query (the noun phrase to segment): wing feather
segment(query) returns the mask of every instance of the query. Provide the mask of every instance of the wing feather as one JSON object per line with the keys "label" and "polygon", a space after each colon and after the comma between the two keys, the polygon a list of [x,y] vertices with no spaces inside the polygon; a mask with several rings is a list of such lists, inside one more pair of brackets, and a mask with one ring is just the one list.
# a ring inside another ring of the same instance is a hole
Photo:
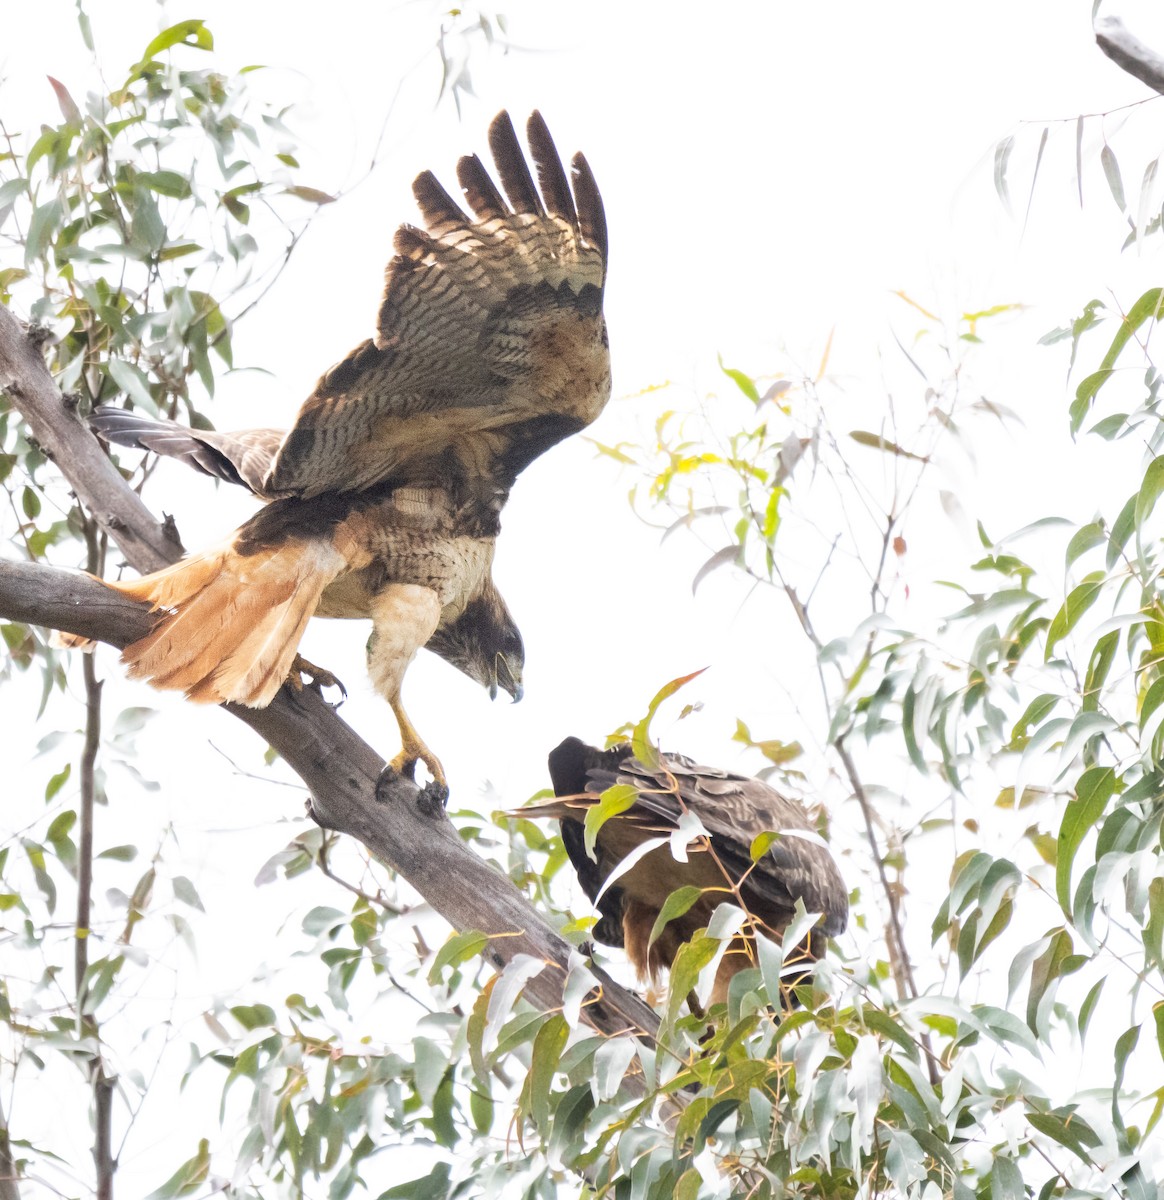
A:
{"label": "wing feather", "polygon": [[457,163],[458,180],[473,211],[482,222],[504,219],[509,213],[505,202],[478,155],[463,156]]}
{"label": "wing feather", "polygon": [[363,343],[321,378],[272,460],[262,483],[265,495],[312,497],[328,491],[360,491],[390,478],[401,484],[440,484],[462,494],[502,499],[517,473],[546,448],[595,419],[610,395],[609,357],[601,306],[605,275],[605,222],[598,190],[584,160],[574,159],[573,193],[544,122],[536,113],[528,126],[535,181],[507,113],[493,121],[488,135],[502,191],[475,155],[462,158],[456,170],[472,219],[428,171],[413,185],[424,227],[400,226],[395,235],[375,337]]}
{"label": "wing feather", "polygon": [[262,495],[262,482],[285,435],[283,430],[264,428],[227,432],[193,429],[171,421],[147,418],[134,411],[109,405],[95,407],[89,418],[89,426],[102,440],[177,459],[196,470]]}
{"label": "wing feather", "polygon": [[582,153],[578,151],[572,159],[572,177],[577,206],[580,233],[586,243],[597,250],[605,267],[608,254],[608,234],[604,207],[598,187],[589,164]]}
{"label": "wing feather", "polygon": [[466,226],[469,222],[468,217],[450,196],[431,171],[425,170],[413,182],[413,193],[427,226],[431,233],[438,237]]}
{"label": "wing feather", "polygon": [[492,120],[488,133],[490,148],[506,195],[515,213],[542,216],[546,214],[509,114],[503,110]]}
{"label": "wing feather", "polygon": [[541,192],[550,213],[573,226],[577,226],[578,218],[569,184],[556,148],[544,119],[536,109],[530,116],[527,126],[527,134]]}

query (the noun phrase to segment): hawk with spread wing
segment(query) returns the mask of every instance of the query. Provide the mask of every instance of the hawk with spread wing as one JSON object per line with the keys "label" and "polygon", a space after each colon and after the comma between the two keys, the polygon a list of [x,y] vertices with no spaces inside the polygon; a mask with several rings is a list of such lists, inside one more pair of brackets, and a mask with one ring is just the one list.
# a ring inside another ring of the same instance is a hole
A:
{"label": "hawk with spread wing", "polygon": [[[605,944],[623,948],[641,980],[656,979],[663,968],[670,968],[680,947],[708,923],[717,905],[730,900],[744,909],[750,919],[727,947],[714,980],[711,1002],[726,1001],[730,981],[737,972],[756,963],[754,941],[757,931],[778,941],[793,918],[798,899],[809,912],[821,913],[819,922],[797,949],[784,952],[789,967],[821,957],[827,938],[841,934],[848,920],[848,895],[836,864],[801,805],[759,780],[698,764],[678,754],[660,755],[658,767],[649,768],[634,758],[629,743],[602,752],[571,736],[549,754],[549,768],[556,798],[510,812],[511,816],[559,819],[565,848],[585,893],[600,911],[593,935]],[[608,789],[627,784],[635,794],[629,809],[607,818],[598,828],[592,858],[585,846],[585,819]],[[650,935],[669,895],[685,885],[701,889],[702,895],[683,913],[667,923],[653,943]],[[706,833],[687,846],[685,863],[674,856],[669,841],[685,812],[698,817]],[[786,1004],[795,1002],[791,990],[807,974],[803,967],[784,978]],[[754,862],[750,850],[761,834],[776,835]],[[630,865],[610,881],[612,874],[629,859]]]}
{"label": "hawk with spread wing", "polygon": [[178,458],[206,473],[245,487],[269,503],[222,544],[141,579],[111,585],[163,612],[149,635],[124,650],[131,674],[199,701],[268,705],[294,666],[300,637],[312,615],[372,619],[367,662],[374,687],[390,701],[403,746],[389,768],[410,773],[420,759],[444,788],[444,769],[413,728],[400,701],[404,673],[419,648],[426,645],[495,693],[499,686],[519,699],[523,658],[521,637],[492,579],[491,567],[502,509],[517,476],[535,457],[598,417],[610,394],[609,352],[602,308],[607,256],[606,222],[600,195],[585,157],[575,154],[568,180],[543,118],[535,111],[527,126],[532,172],[506,112],[491,122],[489,141],[501,189],[475,154],[458,161],[457,176],[471,217],[427,171],[413,185],[425,228],[402,225],[396,235],[375,333],[321,378],[290,428],[221,433],[150,420],[120,409],[98,409],[90,422],[102,438]]}

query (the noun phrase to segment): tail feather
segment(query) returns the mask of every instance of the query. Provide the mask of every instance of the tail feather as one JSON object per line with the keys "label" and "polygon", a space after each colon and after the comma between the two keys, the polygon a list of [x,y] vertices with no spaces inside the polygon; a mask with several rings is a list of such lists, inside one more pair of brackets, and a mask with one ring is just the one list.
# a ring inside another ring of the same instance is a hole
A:
{"label": "tail feather", "polygon": [[181,690],[193,701],[209,703],[233,702],[259,708],[269,704],[289,673],[300,638],[327,585],[346,567],[346,560],[328,539],[294,539],[267,551],[243,556],[229,546],[219,547],[138,580],[111,586],[166,612],[147,636],[127,647],[122,656],[131,677],[148,679],[159,688]]}

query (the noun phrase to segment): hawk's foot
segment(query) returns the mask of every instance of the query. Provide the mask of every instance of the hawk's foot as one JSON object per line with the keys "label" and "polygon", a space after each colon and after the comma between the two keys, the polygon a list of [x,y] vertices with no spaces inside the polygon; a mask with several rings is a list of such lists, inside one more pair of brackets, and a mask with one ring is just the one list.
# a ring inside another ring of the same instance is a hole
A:
{"label": "hawk's foot", "polygon": [[[414,782],[416,759],[400,755],[385,764],[380,773],[376,785],[376,797],[379,802],[386,803],[392,798],[390,794],[393,785],[403,777]],[[432,779],[420,788],[417,798],[417,807],[427,815],[435,817],[442,814],[449,795],[449,789],[444,781],[443,777]]]}
{"label": "hawk's foot", "polygon": [[342,682],[329,670],[319,667],[297,654],[292,664],[287,681],[296,693],[308,688],[321,695],[325,687],[336,687],[341,694],[341,699],[335,703],[336,708],[347,699],[346,689]]}

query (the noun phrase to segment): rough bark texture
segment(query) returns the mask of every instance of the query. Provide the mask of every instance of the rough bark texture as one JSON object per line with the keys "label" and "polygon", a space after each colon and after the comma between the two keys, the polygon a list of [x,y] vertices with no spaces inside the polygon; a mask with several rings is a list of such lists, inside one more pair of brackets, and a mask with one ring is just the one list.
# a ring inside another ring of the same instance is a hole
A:
{"label": "rough bark texture", "polygon": [[[497,934],[484,953],[499,970],[518,954],[532,955],[548,966],[526,984],[524,996],[545,1011],[560,1007],[570,950],[499,871],[476,856],[462,841],[442,811],[409,779],[397,779],[376,791],[384,760],[346,725],[317,694],[283,689],[269,707],[259,710],[228,706],[228,711],[257,731],[301,777],[313,796],[313,815],[322,825],[356,837],[371,853],[401,874],[458,930],[481,929]],[[38,348],[6,309],[0,306],[0,383],[42,446],[134,566],[145,572],[175,558],[178,548],[121,477],[53,383]],[[117,595],[87,576],[34,563],[0,563],[0,614],[1,618],[52,627],[122,647],[146,633],[152,621],[147,606]],[[583,1009],[584,1019],[600,1032],[638,1031],[651,1036],[658,1021],[647,1005],[594,968],[602,993]]]}
{"label": "rough bark texture", "polygon": [[1111,16],[1096,22],[1095,29],[1096,41],[1101,51],[1122,69],[1159,93],[1164,94],[1164,58],[1131,34],[1118,17]]}

